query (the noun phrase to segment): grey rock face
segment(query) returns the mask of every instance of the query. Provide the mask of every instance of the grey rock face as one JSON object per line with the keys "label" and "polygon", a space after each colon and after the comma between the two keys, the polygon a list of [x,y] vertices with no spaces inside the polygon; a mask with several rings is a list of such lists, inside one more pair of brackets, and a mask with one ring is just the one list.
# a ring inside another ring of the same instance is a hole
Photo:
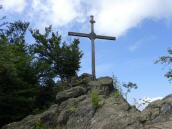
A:
{"label": "grey rock face", "polygon": [[56,101],[57,103],[61,103],[61,102],[66,100],[70,98],[74,98],[79,96],[85,93],[86,93],[86,89],[82,88],[84,87],[76,86],[78,87],[74,87],[70,89],[63,91],[56,95]]}
{"label": "grey rock face", "polygon": [[127,129],[141,129],[143,126],[140,121],[140,112],[131,107],[124,99],[120,98],[116,100],[115,101],[114,96],[110,96],[112,97],[107,98],[104,105],[101,107],[103,108],[99,108],[92,119],[92,122],[90,126],[91,129]]}
{"label": "grey rock face", "polygon": [[110,93],[114,91],[113,80],[112,78],[108,77],[102,77],[94,81],[91,81],[88,83],[88,87],[91,89],[97,89],[98,90],[100,94],[107,96],[111,94]]}
{"label": "grey rock face", "polygon": [[54,105],[52,106],[45,112],[41,114],[35,115],[30,115],[22,120],[23,121],[11,123],[3,127],[3,129],[38,129],[38,126],[41,126],[41,123],[43,123],[45,127],[51,128],[55,127],[57,123],[56,120],[58,116],[57,111],[58,113],[58,105]]}
{"label": "grey rock face", "polygon": [[172,119],[172,95],[168,95],[168,96],[162,99],[163,100],[158,100],[151,103],[146,107],[142,114],[147,117],[147,122],[148,120],[150,124],[151,123],[164,122],[169,120]]}
{"label": "grey rock face", "polygon": [[[157,129],[154,127],[158,127],[161,129],[162,125],[166,124],[169,128],[172,124],[171,119],[172,121],[172,95],[168,96],[162,100],[158,100],[152,103],[142,112],[141,112],[134,107],[128,104],[126,100],[122,96],[118,96],[118,97],[114,95],[114,91],[113,80],[109,77],[103,77],[98,79],[94,81],[91,81],[91,76],[86,74],[79,77],[79,82],[76,86],[57,94],[56,98],[57,104],[53,105],[46,111],[40,114],[36,115],[31,115],[25,118],[21,121],[12,123],[5,126],[1,129]],[[98,91],[98,95],[93,97],[100,99],[101,105],[97,109],[93,108],[93,99],[91,95],[93,89],[94,90]],[[163,129],[170,129],[163,126]]]}

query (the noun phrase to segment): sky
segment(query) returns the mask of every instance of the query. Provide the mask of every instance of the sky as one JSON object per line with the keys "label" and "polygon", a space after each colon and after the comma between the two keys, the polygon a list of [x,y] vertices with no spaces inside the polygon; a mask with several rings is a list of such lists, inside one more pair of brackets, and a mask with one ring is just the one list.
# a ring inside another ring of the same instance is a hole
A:
{"label": "sky", "polygon": [[[116,41],[96,40],[96,71],[97,77],[104,76],[116,76],[120,82],[133,82],[138,85],[138,89],[133,91],[130,95],[130,102],[135,98],[139,99],[142,98],[149,98],[152,100],[156,100],[156,98],[161,98],[171,93],[172,93],[172,84],[164,76],[165,72],[167,72],[169,67],[154,63],[160,56],[167,55],[167,51],[172,45],[172,0],[0,0],[0,4],[4,6],[0,13],[0,16],[6,16],[9,21],[21,20],[30,22],[30,26],[33,28],[37,28],[43,31],[45,26],[52,25],[54,30],[59,32],[68,43],[75,38],[69,37],[66,32],[71,31],[90,33],[90,15],[94,15],[96,21],[95,26],[95,30],[96,34],[116,36],[117,40]],[[81,62],[81,68],[79,74],[85,73],[91,73],[91,44],[89,39],[80,38],[80,47],[84,54]],[[29,34],[26,38],[30,39]]]}

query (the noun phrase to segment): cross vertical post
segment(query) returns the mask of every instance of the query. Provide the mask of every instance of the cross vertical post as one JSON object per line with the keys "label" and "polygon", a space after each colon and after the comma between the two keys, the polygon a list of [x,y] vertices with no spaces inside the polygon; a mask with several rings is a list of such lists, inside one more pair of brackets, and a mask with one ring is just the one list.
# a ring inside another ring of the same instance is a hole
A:
{"label": "cross vertical post", "polygon": [[96,74],[95,61],[95,39],[101,39],[112,40],[116,40],[116,37],[107,36],[97,35],[95,34],[94,29],[94,22],[95,24],[94,16],[92,15],[90,16],[91,20],[90,18],[91,28],[91,32],[88,34],[84,33],[72,32],[68,32],[68,35],[71,36],[88,37],[86,38],[89,38],[91,40],[92,54],[92,72],[93,80],[97,79],[96,78]]}
{"label": "cross vertical post", "polygon": [[92,52],[92,72],[93,80],[97,79],[96,78],[96,74],[94,73],[96,73],[95,68],[96,70],[95,65],[95,41],[94,43],[95,38],[94,27],[94,22],[95,24],[94,17],[93,16],[89,16],[91,17],[90,24],[91,22],[91,31],[90,35],[91,33],[90,40],[91,38]]}

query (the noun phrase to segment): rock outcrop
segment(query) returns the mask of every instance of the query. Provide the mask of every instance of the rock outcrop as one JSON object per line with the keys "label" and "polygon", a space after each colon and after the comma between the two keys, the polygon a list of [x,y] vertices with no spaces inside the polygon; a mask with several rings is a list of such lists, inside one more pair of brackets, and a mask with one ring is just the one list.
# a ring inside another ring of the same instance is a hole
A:
{"label": "rock outcrop", "polygon": [[172,94],[167,96],[161,100],[157,100],[151,103],[143,110],[142,115],[146,120],[147,127],[148,126],[152,127],[148,129],[172,129]]}
{"label": "rock outcrop", "polygon": [[[142,112],[141,112],[133,106],[129,105],[127,101],[119,94],[117,94],[117,90],[114,87],[112,78],[108,77],[104,77],[100,78],[95,81],[91,81],[91,76],[87,74],[83,74],[78,80],[73,80],[72,84],[72,88],[68,89],[57,94],[56,99],[56,104],[52,105],[48,110],[40,114],[36,115],[31,115],[18,122],[11,123],[3,127],[2,129],[157,129],[154,127],[159,127],[163,129],[169,129],[167,128],[162,128],[162,123],[172,125],[170,121],[172,118],[172,95],[168,96],[162,100],[159,100],[149,104],[147,108]],[[94,93],[93,95],[93,91],[97,91]]]}

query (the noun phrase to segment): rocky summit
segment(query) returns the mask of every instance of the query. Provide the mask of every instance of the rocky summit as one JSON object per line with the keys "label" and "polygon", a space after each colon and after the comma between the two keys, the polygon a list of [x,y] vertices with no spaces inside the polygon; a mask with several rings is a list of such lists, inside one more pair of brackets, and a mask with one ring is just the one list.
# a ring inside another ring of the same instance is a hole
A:
{"label": "rocky summit", "polygon": [[172,129],[172,95],[170,95],[161,100],[158,100],[149,104],[142,112],[138,110],[135,106],[131,106],[118,92],[112,78],[108,77],[101,77],[94,81],[91,80],[92,76],[88,74],[84,74],[77,79],[72,80],[71,84],[71,88],[65,90],[57,94],[56,99],[56,104],[52,105],[48,110],[40,114],[28,116],[22,120],[18,122],[11,123],[1,128],[4,129]]}

